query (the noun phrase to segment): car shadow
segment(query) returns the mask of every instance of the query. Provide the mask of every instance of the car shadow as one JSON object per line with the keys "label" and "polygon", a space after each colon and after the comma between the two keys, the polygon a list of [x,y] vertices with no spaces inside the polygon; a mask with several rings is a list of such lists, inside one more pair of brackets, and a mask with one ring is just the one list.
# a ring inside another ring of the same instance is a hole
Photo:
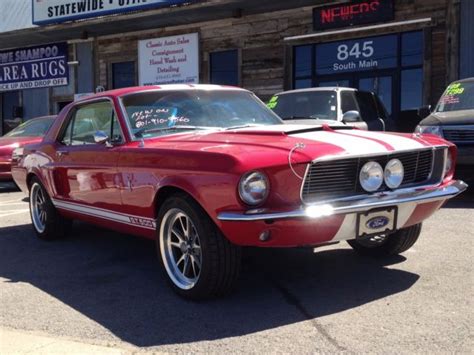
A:
{"label": "car shadow", "polygon": [[237,290],[228,297],[199,303],[182,300],[168,287],[165,277],[158,265],[153,242],[104,230],[90,225],[75,223],[75,229],[67,239],[46,243],[35,238],[30,225],[0,228],[0,277],[6,278],[8,283],[28,283],[66,304],[104,327],[122,340],[140,347],[176,344],[240,336],[341,312],[409,289],[419,279],[418,275],[386,266],[403,262],[406,258],[399,256],[384,261],[359,257],[349,249],[318,250],[314,253],[309,249],[246,249],[241,276]]}
{"label": "car shadow", "polygon": [[20,191],[16,185],[12,182],[0,182],[0,193],[16,192]]}

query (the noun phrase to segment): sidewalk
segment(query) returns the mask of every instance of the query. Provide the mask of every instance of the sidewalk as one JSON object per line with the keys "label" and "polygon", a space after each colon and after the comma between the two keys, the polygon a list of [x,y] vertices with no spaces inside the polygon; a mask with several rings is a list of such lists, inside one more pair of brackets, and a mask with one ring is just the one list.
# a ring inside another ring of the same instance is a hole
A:
{"label": "sidewalk", "polygon": [[7,330],[0,327],[0,354],[6,355],[21,354],[54,354],[94,354],[107,355],[111,354],[116,355],[129,353],[129,351],[110,347],[87,344],[75,341],[66,340],[44,336],[36,335],[19,331]]}

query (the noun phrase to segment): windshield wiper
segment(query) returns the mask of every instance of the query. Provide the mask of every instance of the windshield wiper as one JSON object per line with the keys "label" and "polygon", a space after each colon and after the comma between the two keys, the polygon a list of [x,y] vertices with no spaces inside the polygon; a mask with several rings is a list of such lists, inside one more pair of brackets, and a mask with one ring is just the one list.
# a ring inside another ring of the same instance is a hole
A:
{"label": "windshield wiper", "polygon": [[254,127],[258,127],[265,126],[262,124],[250,124],[250,123],[248,124],[238,125],[229,127],[225,127],[224,131],[225,130],[230,130],[244,128]]}
{"label": "windshield wiper", "polygon": [[291,116],[282,118],[284,120],[305,119],[315,119],[315,118],[307,116]]}
{"label": "windshield wiper", "polygon": [[169,131],[190,130],[200,130],[217,129],[214,127],[190,126],[191,125],[174,125],[176,126],[165,127],[147,128],[143,128],[134,133],[135,137],[139,138],[143,138],[143,135],[147,133],[152,133],[156,132]]}

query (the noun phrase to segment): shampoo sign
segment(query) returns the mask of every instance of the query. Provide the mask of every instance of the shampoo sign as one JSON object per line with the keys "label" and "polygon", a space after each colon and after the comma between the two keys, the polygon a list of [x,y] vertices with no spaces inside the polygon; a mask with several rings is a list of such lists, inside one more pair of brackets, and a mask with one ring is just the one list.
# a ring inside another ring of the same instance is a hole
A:
{"label": "shampoo sign", "polygon": [[29,89],[68,85],[68,79],[69,75],[67,54],[68,50],[67,43],[59,43],[46,45],[5,51],[0,52],[0,92],[8,91]]}
{"label": "shampoo sign", "polygon": [[140,85],[179,84],[195,84],[199,82],[199,59],[198,36],[197,32],[192,34],[188,34],[145,40],[139,42],[139,81]]}

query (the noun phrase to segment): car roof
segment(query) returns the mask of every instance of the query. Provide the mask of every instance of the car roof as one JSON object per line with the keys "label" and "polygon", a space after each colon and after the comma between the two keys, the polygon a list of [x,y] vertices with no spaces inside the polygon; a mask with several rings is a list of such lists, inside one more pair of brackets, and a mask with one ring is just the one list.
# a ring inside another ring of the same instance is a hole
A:
{"label": "car roof", "polygon": [[290,90],[282,92],[275,94],[276,95],[282,95],[296,93],[305,92],[326,91],[358,91],[358,90],[354,88],[344,87],[337,87],[330,86],[326,87],[316,87],[300,89]]}
{"label": "car roof", "polygon": [[181,91],[200,90],[213,91],[222,90],[245,91],[249,91],[238,87],[222,85],[202,84],[167,84],[165,85],[160,85],[140,86],[117,89],[110,90],[94,94],[80,99],[77,102],[87,101],[93,99],[112,96],[117,97],[122,97],[130,94],[142,92],[153,91]]}
{"label": "car roof", "polygon": [[453,83],[459,83],[470,82],[474,82],[474,77],[469,77],[471,78],[466,78],[459,80],[454,81]]}

